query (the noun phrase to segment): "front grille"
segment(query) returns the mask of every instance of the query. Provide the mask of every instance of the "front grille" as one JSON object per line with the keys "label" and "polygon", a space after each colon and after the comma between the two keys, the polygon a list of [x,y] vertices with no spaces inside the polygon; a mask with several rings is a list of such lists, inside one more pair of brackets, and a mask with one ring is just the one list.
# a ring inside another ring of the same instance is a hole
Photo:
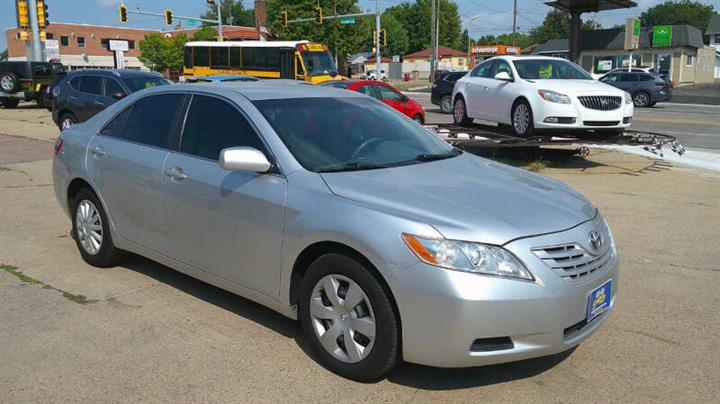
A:
{"label": "front grille", "polygon": [[615,126],[619,124],[619,121],[583,121],[584,126],[592,126],[596,127],[607,126]]}
{"label": "front grille", "polygon": [[602,268],[610,259],[613,253],[609,241],[597,255],[590,253],[578,244],[569,244],[556,246],[535,248],[532,251],[536,256],[567,280],[575,280],[586,276]]}
{"label": "front grille", "polygon": [[615,110],[621,107],[622,101],[622,97],[612,96],[579,96],[578,98],[582,105],[586,108],[590,109],[606,111]]}

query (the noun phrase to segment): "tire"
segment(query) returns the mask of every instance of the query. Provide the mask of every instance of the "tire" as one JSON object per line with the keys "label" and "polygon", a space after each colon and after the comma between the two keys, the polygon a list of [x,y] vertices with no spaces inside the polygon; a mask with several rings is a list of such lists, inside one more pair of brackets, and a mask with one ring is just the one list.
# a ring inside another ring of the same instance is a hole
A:
{"label": "tire", "polygon": [[[302,280],[299,293],[299,317],[304,335],[310,343],[313,352],[321,365],[340,376],[363,382],[377,381],[397,365],[400,359],[400,330],[398,318],[389,294],[369,268],[349,256],[336,253],[329,253],[320,257],[312,263]],[[352,289],[358,301],[349,311],[344,305]],[[327,338],[326,349],[321,341],[321,335],[337,336],[337,338]],[[348,350],[345,342],[348,338],[355,350]],[[326,290],[335,291],[334,298],[330,298]]]}
{"label": "tire", "polygon": [[103,268],[115,266],[121,261],[121,253],[114,246],[110,232],[108,217],[99,199],[93,191],[87,188],[83,188],[77,194],[75,198],[71,203],[72,221],[72,234],[82,258],[87,263],[93,266]]}
{"label": "tire", "polygon": [[450,95],[446,95],[441,98],[440,102],[440,106],[441,112],[448,114],[453,112],[452,96]]}
{"label": "tire", "polygon": [[77,123],[76,119],[72,113],[63,113],[58,123],[58,126],[61,131],[68,129]]}
{"label": "tire", "polygon": [[8,109],[16,109],[19,104],[20,100],[18,99],[5,98],[5,99],[0,100],[0,104],[4,107]]}
{"label": "tire", "polygon": [[472,122],[472,119],[468,117],[467,112],[466,106],[463,96],[458,96],[454,102],[453,111],[453,120],[456,125],[463,126],[470,126]]}
{"label": "tire", "polygon": [[523,137],[523,138],[531,136],[534,130],[532,109],[531,108],[527,101],[520,99],[513,106],[511,114],[512,130],[513,135],[517,137]]}
{"label": "tire", "polygon": [[0,75],[0,91],[11,94],[19,91],[19,79],[16,73],[12,72],[5,72]]}
{"label": "tire", "polygon": [[635,107],[643,108],[649,106],[651,101],[650,102],[650,98],[649,94],[643,91],[639,91],[633,95],[633,102]]}
{"label": "tire", "polygon": [[647,106],[649,107],[653,107],[658,103],[656,102],[652,102]]}
{"label": "tire", "polygon": [[413,120],[421,125],[424,125],[424,121],[423,117],[419,114],[417,114],[412,117]]}

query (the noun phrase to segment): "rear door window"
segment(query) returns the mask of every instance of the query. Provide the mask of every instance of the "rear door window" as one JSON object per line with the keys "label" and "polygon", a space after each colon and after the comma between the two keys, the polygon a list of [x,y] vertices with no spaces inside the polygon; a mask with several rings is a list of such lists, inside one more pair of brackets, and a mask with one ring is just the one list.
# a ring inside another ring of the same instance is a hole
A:
{"label": "rear door window", "polygon": [[102,84],[103,78],[95,76],[85,76],[80,83],[79,91],[90,94],[99,95],[102,93]]}
{"label": "rear door window", "polygon": [[222,149],[232,147],[252,147],[261,151],[265,152],[265,148],[260,138],[243,114],[234,106],[224,100],[210,96],[194,95],[188,112],[182,136],[180,151],[183,153],[207,159],[217,161]]}
{"label": "rear door window", "polygon": [[101,135],[113,137],[118,138],[123,138],[127,121],[132,109],[132,107],[127,108],[108,123],[100,132]]}
{"label": "rear door window", "polygon": [[178,119],[180,105],[184,96],[180,94],[163,94],[150,96],[141,99],[134,104],[128,118],[122,135],[116,136],[125,140],[138,143],[161,148],[176,149],[171,133]]}
{"label": "rear door window", "polygon": [[358,88],[357,92],[379,99],[379,95],[377,93],[374,88],[374,86],[366,84],[367,85],[363,85]]}

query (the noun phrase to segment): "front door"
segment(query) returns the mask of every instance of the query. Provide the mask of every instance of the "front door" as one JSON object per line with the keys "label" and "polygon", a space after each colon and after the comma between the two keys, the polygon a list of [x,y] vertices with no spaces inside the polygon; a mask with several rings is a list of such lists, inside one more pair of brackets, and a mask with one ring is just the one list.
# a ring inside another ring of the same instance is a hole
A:
{"label": "front door", "polygon": [[487,94],[490,74],[494,64],[495,60],[488,60],[477,66],[471,73],[468,79],[469,80],[466,89],[466,95],[467,115],[472,118],[488,119],[489,115],[488,111],[489,105]]}
{"label": "front door", "polygon": [[293,49],[280,49],[280,79],[295,79],[294,65],[294,61],[295,55]]}
{"label": "front door", "polygon": [[512,78],[514,78],[513,72],[509,64],[503,60],[497,60],[492,68],[486,83],[487,89],[484,98],[484,108],[489,119],[495,122],[504,123],[510,123],[510,111],[512,103],[515,98],[510,94],[515,83],[511,81],[498,80],[494,78],[498,73],[505,72]]}
{"label": "front door", "polygon": [[187,264],[226,280],[274,298],[278,296],[281,265],[282,232],[285,210],[286,179],[280,175],[224,170],[217,164],[220,151],[225,148],[243,146],[256,148],[268,154],[267,149],[245,116],[229,101],[211,96],[193,95],[187,116],[179,151],[170,153],[165,166],[165,212],[168,242],[166,254]]}
{"label": "front door", "polygon": [[149,96],[141,99],[118,115],[90,141],[87,160],[89,174],[102,199],[117,232],[122,238],[154,250],[160,250],[165,231],[163,220],[163,174],[162,169],[169,150],[175,142],[173,136],[177,115],[183,96],[179,94],[166,94]]}

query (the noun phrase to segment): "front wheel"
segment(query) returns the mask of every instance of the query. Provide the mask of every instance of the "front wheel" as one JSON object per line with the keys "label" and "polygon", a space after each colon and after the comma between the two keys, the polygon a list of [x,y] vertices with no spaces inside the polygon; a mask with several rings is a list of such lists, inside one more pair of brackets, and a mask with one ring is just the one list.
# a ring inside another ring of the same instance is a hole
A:
{"label": "front wheel", "polygon": [[468,117],[467,112],[465,101],[462,97],[457,97],[454,104],[453,113],[453,120],[456,125],[464,126],[468,126],[472,123],[472,119]]}
{"label": "front wheel", "polygon": [[441,98],[440,102],[440,106],[441,112],[448,114],[453,112],[452,103],[452,99],[451,95],[446,95]]}
{"label": "front wheel", "polygon": [[532,111],[526,100],[519,100],[514,106],[512,112],[512,130],[514,135],[518,137],[529,137],[533,131],[533,120]]}
{"label": "front wheel", "polygon": [[400,332],[398,322],[390,296],[366,266],[349,256],[330,252],[322,256],[312,263],[301,283],[299,297],[299,317],[304,334],[320,364],[340,376],[359,381],[376,381],[396,366],[400,358]]}
{"label": "front wheel", "polygon": [[414,121],[421,125],[424,125],[424,121],[423,117],[419,114],[417,114],[412,117],[412,118]]}

